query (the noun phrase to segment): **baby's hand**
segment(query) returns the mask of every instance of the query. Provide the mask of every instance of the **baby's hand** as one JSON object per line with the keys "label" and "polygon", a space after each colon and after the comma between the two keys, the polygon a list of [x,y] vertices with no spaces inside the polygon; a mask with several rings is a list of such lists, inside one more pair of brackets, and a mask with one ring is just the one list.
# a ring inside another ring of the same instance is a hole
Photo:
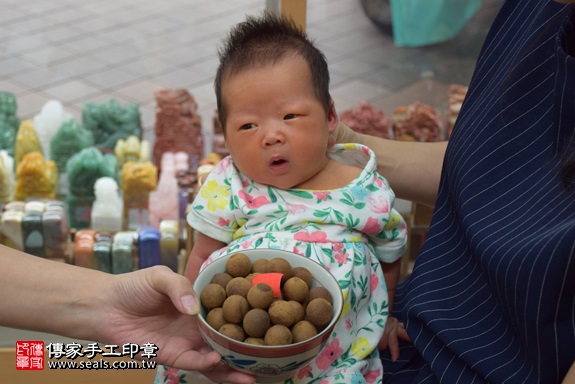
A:
{"label": "baby's hand", "polygon": [[399,358],[399,339],[409,342],[411,341],[406,331],[404,324],[400,322],[395,318],[390,316],[387,320],[385,328],[384,333],[377,347],[381,350],[389,349],[391,357],[391,361],[394,362]]}

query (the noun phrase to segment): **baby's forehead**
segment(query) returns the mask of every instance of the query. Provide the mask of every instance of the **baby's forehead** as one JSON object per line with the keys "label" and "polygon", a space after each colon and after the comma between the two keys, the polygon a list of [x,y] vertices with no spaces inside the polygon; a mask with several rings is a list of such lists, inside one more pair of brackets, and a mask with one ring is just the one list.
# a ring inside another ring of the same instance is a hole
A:
{"label": "baby's forehead", "polygon": [[222,63],[224,70],[222,74],[222,81],[241,73],[252,70],[258,70],[290,62],[295,66],[301,63],[304,64],[311,75],[311,69],[310,64],[301,53],[296,50],[291,50],[278,55],[265,54],[255,55],[252,57],[243,56],[241,60],[236,60],[226,64]]}

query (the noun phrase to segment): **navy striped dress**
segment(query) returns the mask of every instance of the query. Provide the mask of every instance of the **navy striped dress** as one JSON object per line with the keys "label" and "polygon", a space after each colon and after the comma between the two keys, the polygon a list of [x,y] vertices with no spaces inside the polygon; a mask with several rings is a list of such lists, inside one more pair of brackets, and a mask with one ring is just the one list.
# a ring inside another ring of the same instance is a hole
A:
{"label": "navy striped dress", "polygon": [[405,322],[413,344],[403,345],[401,361],[392,364],[383,357],[387,383],[559,383],[575,359],[575,193],[566,190],[559,178],[560,170],[566,159],[575,157],[575,5],[560,5],[550,0],[507,0],[494,22],[481,52],[468,94],[447,149],[438,199],[430,229],[412,275],[400,284],[396,300],[396,316]]}

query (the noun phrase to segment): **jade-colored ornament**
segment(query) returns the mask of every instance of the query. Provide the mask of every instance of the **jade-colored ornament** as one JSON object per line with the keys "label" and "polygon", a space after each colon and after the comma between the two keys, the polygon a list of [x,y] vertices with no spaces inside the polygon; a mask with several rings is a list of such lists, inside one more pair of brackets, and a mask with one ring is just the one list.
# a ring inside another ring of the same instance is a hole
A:
{"label": "jade-colored ornament", "polygon": [[127,161],[122,167],[121,178],[121,182],[124,200],[124,203],[127,209],[133,208],[144,209],[148,209],[149,194],[157,188],[158,172],[157,168],[150,162],[139,162]]}
{"label": "jade-colored ornament", "polygon": [[42,217],[42,212],[34,211],[26,211],[22,221],[22,231],[24,252],[40,257],[45,257],[45,241],[43,232]]}
{"label": "jade-colored ornament", "polygon": [[13,196],[15,185],[14,159],[10,156],[6,150],[0,150],[0,204],[6,204],[11,201]]}
{"label": "jade-colored ornament", "polygon": [[123,164],[129,161],[138,162],[145,162],[149,160],[150,149],[149,148],[149,142],[146,140],[141,140],[137,137],[132,135],[125,140],[121,139],[117,141],[115,147],[114,152],[118,160],[120,168],[124,165]]}
{"label": "jade-colored ornament", "polygon": [[96,233],[95,239],[94,250],[94,254],[96,262],[96,269],[105,272],[112,273],[112,240],[113,242],[112,234],[107,232]]}
{"label": "jade-colored ornament", "polygon": [[40,152],[36,151],[25,154],[21,161],[17,166],[16,177],[16,183],[14,197],[16,200],[23,201],[34,198],[43,199],[41,198],[51,199],[55,198],[57,185],[59,180],[58,175],[58,171],[56,165],[53,161],[46,161]]}
{"label": "jade-colored ornament", "polygon": [[139,106],[134,103],[127,103],[122,107],[116,99],[112,98],[101,104],[96,104],[89,101],[84,104],[82,115],[83,123],[86,128],[94,134],[95,146],[113,150],[118,140],[127,138],[132,135],[137,137],[141,137],[141,123]]}
{"label": "jade-colored ornament", "polygon": [[51,153],[51,149],[50,147],[52,139],[59,129],[62,124],[66,121],[73,118],[71,114],[64,110],[64,108],[61,102],[57,100],[50,100],[44,105],[39,113],[35,115],[33,120],[34,128],[37,134],[43,149],[44,157],[48,160],[53,159]]}
{"label": "jade-colored ornament", "polygon": [[31,120],[24,120],[20,125],[17,133],[14,151],[14,155],[16,166],[20,163],[25,155],[32,152],[38,152],[43,154],[42,146],[41,145],[37,134],[34,128],[33,121]]}
{"label": "jade-colored ornament", "polygon": [[94,145],[94,139],[92,133],[86,129],[81,123],[74,119],[69,119],[62,124],[52,139],[50,145],[51,159],[55,161],[61,173],[65,172],[67,161],[75,154],[86,148],[90,147]]}
{"label": "jade-colored ornament", "polygon": [[9,92],[0,92],[0,149],[6,150],[10,156],[14,156],[14,146],[19,125],[20,125],[20,120],[16,117],[17,104],[15,96]]}
{"label": "jade-colored ornament", "polygon": [[104,154],[98,149],[92,146],[84,149],[70,158],[66,164],[66,172],[70,192],[66,198],[69,210],[70,223],[72,227],[79,229],[89,228],[91,217],[91,209],[95,198],[94,191],[95,182],[102,177],[110,177],[118,181],[118,166],[116,157],[111,154]]}
{"label": "jade-colored ornament", "polygon": [[113,238],[112,247],[112,255],[111,259],[112,269],[112,273],[116,274],[132,272],[134,268],[133,264],[134,256],[134,244],[137,240],[137,232],[133,231],[123,231],[115,233]]}

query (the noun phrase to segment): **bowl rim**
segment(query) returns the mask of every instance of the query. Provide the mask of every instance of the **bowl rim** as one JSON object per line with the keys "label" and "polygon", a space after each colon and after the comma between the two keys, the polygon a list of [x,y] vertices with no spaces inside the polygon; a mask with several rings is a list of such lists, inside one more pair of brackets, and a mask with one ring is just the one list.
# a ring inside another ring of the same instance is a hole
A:
{"label": "bowl rim", "polygon": [[[256,357],[285,357],[300,353],[303,346],[307,349],[312,349],[323,343],[331,334],[336,323],[339,319],[343,311],[343,294],[341,289],[339,289],[339,308],[334,307],[334,315],[332,319],[324,329],[312,338],[288,345],[272,346],[268,346],[254,345],[233,339],[220,333],[209,325],[205,319],[206,310],[202,307],[200,312],[197,316],[200,328],[211,338],[211,341],[216,343],[226,349],[232,350],[226,343],[233,346],[233,352],[235,352]],[[238,253],[253,254],[261,253],[264,255],[253,258],[263,258],[272,259],[278,257],[281,253],[299,257],[305,260],[303,263],[312,263],[326,271],[329,278],[339,287],[337,279],[323,266],[314,260],[293,252],[283,250],[268,248],[258,248],[256,249],[238,250],[225,255],[211,262],[210,265],[217,263],[225,263],[225,260],[233,255]],[[193,286],[195,293],[198,282],[197,277]],[[210,344],[203,333],[202,336],[207,344]],[[274,256],[262,256],[265,255],[270,255],[271,252]],[[199,273],[205,272],[205,269]]]}

